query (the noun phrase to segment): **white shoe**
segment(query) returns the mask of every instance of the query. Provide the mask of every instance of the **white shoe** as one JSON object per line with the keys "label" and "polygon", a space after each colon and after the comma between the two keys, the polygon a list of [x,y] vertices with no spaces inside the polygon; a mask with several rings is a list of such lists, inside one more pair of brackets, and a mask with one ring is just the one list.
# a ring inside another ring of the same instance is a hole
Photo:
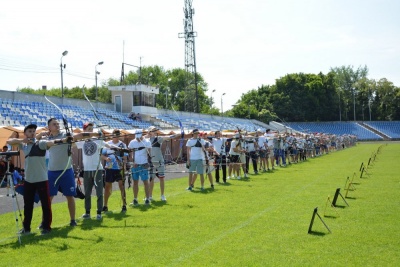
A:
{"label": "white shoe", "polygon": [[228,175],[227,179],[231,179],[230,175],[229,177]]}
{"label": "white shoe", "polygon": [[153,199],[151,195],[149,198],[149,201],[152,201]]}
{"label": "white shoe", "polygon": [[166,197],[163,195],[161,195],[161,200],[163,201],[167,201]]}
{"label": "white shoe", "polygon": [[238,176],[237,179],[240,180],[241,178],[242,177]]}
{"label": "white shoe", "polygon": [[101,214],[97,214],[96,218],[97,220],[101,220],[102,218]]}

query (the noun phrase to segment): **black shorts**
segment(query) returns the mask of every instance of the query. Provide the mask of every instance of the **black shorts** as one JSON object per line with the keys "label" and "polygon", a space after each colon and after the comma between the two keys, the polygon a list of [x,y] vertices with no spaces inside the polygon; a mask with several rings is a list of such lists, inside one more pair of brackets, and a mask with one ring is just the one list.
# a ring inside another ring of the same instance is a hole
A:
{"label": "black shorts", "polygon": [[266,158],[267,156],[267,151],[265,150],[259,150],[259,154],[260,158]]}
{"label": "black shorts", "polygon": [[113,169],[107,169],[105,173],[106,173],[105,177],[105,181],[109,183],[112,183],[117,181],[122,180],[121,170]]}
{"label": "black shorts", "polygon": [[239,163],[240,162],[240,158],[239,155],[231,155],[230,158],[230,162],[235,163]]}

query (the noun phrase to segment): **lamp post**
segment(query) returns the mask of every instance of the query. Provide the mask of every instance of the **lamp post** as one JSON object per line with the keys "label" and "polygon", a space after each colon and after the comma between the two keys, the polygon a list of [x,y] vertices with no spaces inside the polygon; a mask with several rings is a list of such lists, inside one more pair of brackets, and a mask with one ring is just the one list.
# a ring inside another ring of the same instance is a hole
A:
{"label": "lamp post", "polygon": [[354,115],[353,113],[354,119],[355,122],[356,120],[356,114],[355,99],[355,87],[353,87],[353,109]]}
{"label": "lamp post", "polygon": [[338,91],[339,101],[339,120],[341,123],[341,106],[340,91],[340,87]]}
{"label": "lamp post", "polygon": [[371,122],[372,117],[371,119],[371,109],[372,95],[371,90],[372,92],[372,83],[369,83],[368,88],[368,101],[369,115],[369,119]]}
{"label": "lamp post", "polygon": [[249,101],[248,112],[248,118],[250,121],[250,109],[252,103],[253,105],[254,101],[252,100]]}
{"label": "lamp post", "polygon": [[60,60],[60,64],[61,76],[61,84],[62,98],[64,97],[63,86],[63,69],[67,66],[64,64],[63,66],[62,62],[62,58],[68,54],[68,52],[66,49],[62,54],[62,56]]}
{"label": "lamp post", "polygon": [[211,92],[211,98],[210,96],[211,99],[211,103],[210,108],[212,109],[213,106],[213,102],[212,93],[216,91],[216,89],[213,89]]}
{"label": "lamp post", "polygon": [[365,121],[364,116],[364,101],[362,104],[362,115],[363,121]]}
{"label": "lamp post", "polygon": [[[165,109],[168,109],[168,93],[169,87],[167,87],[166,90],[165,94],[166,96],[166,100]],[[169,85],[169,82],[173,79],[170,78],[167,79]]]}
{"label": "lamp post", "polygon": [[223,111],[223,97],[225,94],[224,92],[221,96],[221,110],[222,118],[224,116]]}
{"label": "lamp post", "polygon": [[373,100],[369,99],[368,101],[369,111],[369,119],[371,122],[371,101]]}
{"label": "lamp post", "polygon": [[95,98],[96,102],[98,99],[98,94],[97,79],[97,75],[101,73],[97,71],[97,67],[98,65],[102,65],[104,62],[102,61],[100,62],[98,62],[95,67],[95,91],[96,93]]}

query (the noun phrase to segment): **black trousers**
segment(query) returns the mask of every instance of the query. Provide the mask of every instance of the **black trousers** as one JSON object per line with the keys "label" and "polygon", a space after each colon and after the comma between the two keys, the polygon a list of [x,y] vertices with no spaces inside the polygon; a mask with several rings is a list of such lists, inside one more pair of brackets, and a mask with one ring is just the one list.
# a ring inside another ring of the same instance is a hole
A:
{"label": "black trousers", "polygon": [[223,154],[221,158],[221,156],[216,156],[215,159],[216,169],[215,174],[215,178],[216,182],[219,182],[220,178],[220,174],[219,171],[222,167],[222,178],[225,183],[226,181],[226,166],[227,168],[226,160],[226,156],[224,155]]}
{"label": "black trousers", "polygon": [[253,169],[255,173],[259,172],[257,170],[257,155],[255,151],[250,151],[252,152],[246,152],[246,170],[247,174],[249,171],[249,167],[250,159],[252,160],[253,165]]}
{"label": "black trousers", "polygon": [[31,224],[34,205],[34,200],[36,191],[38,193],[42,208],[43,215],[42,218],[42,225],[43,229],[49,230],[51,229],[52,215],[50,196],[49,189],[48,181],[39,182],[35,183],[30,183],[26,181],[24,183],[24,216],[23,225],[25,230],[31,230]]}

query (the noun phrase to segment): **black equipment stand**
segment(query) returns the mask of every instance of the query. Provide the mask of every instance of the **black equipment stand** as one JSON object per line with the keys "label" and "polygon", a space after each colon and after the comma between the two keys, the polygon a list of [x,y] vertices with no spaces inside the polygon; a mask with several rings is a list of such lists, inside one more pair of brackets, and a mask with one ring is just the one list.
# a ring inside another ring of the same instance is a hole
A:
{"label": "black equipment stand", "polygon": [[17,198],[17,194],[16,194],[13,176],[9,169],[9,163],[11,156],[14,156],[19,155],[19,151],[8,151],[6,152],[0,152],[0,155],[5,155],[6,157],[7,169],[1,183],[7,178],[7,197],[11,196],[12,197],[13,207],[15,218],[16,226],[16,230],[19,243],[21,246],[21,235],[19,232],[20,228],[19,225],[19,221],[17,213],[17,209],[22,223],[22,216],[21,212]]}
{"label": "black equipment stand", "polygon": [[327,229],[330,232],[328,233],[332,233],[328,226],[326,224],[318,213],[318,207],[316,207],[313,212],[312,218],[309,226],[308,232],[309,234],[312,233],[312,227],[314,222],[315,216],[316,215],[318,216],[321,221]]}

